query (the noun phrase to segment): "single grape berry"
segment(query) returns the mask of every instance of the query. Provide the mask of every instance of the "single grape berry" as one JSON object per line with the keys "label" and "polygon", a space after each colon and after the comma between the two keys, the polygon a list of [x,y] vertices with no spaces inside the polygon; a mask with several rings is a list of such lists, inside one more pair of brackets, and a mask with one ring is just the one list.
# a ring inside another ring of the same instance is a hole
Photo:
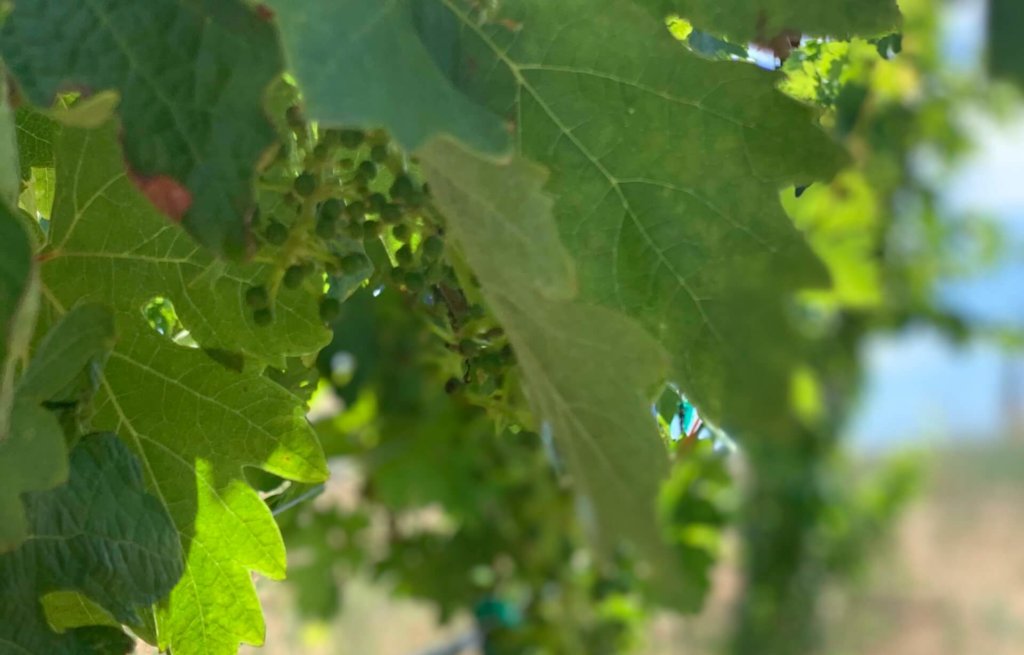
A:
{"label": "single grape berry", "polygon": [[409,176],[405,174],[400,174],[395,179],[389,190],[391,196],[395,199],[405,200],[415,192],[415,186]]}
{"label": "single grape berry", "polygon": [[316,191],[317,185],[316,177],[312,173],[304,172],[297,177],[294,182],[294,189],[297,194],[302,197],[307,197],[311,195]]}
{"label": "single grape berry", "polygon": [[445,392],[450,395],[455,393],[462,387],[462,383],[458,378],[452,377],[447,380],[444,386]]}
{"label": "single grape berry", "polygon": [[366,231],[364,227],[364,224],[352,222],[347,224],[345,227],[345,231],[348,236],[353,239],[362,239]]}
{"label": "single grape berry", "polygon": [[286,113],[286,121],[291,128],[300,128],[304,126],[305,121],[301,107],[293,105],[287,108]]}
{"label": "single grape berry", "polygon": [[361,201],[355,201],[346,206],[346,211],[351,221],[360,222],[365,218],[366,209],[365,204]]}
{"label": "single grape berry", "polygon": [[364,237],[369,238],[374,238],[379,237],[382,231],[382,224],[378,221],[368,221],[363,224]]}
{"label": "single grape berry", "polygon": [[281,245],[288,239],[288,228],[281,223],[273,220],[267,227],[264,234],[266,241],[274,245]]}
{"label": "single grape berry", "polygon": [[369,209],[372,213],[379,213],[387,203],[387,199],[383,194],[375,192],[368,197],[367,202]]}
{"label": "single grape berry", "polygon": [[350,150],[358,148],[363,142],[365,138],[365,134],[360,130],[347,129],[341,131],[339,137],[341,145]]}
{"label": "single grape berry", "polygon": [[349,158],[343,158],[338,161],[339,167],[344,170],[351,170],[355,167],[355,163],[353,159]]}
{"label": "single grape berry", "polygon": [[369,262],[368,258],[364,254],[357,252],[353,252],[341,257],[339,263],[344,274],[354,274],[365,268]]}
{"label": "single grape berry", "polygon": [[426,238],[423,242],[422,247],[422,251],[425,258],[432,261],[437,260],[442,254],[444,250],[444,239],[435,234]]}
{"label": "single grape berry", "polygon": [[336,236],[336,231],[337,225],[335,220],[331,220],[324,216],[320,216],[317,220],[315,228],[315,233],[319,238],[327,240]]}
{"label": "single grape berry", "polygon": [[372,161],[364,160],[359,165],[357,171],[358,174],[364,177],[368,180],[373,180],[377,174],[377,166]]}
{"label": "single grape berry", "polygon": [[320,318],[326,323],[332,323],[337,319],[340,314],[341,308],[341,304],[338,299],[330,297],[325,297],[320,301],[319,310]]}
{"label": "single grape berry", "polygon": [[334,198],[329,198],[322,203],[319,210],[320,217],[328,219],[332,221],[337,220],[341,215],[346,206],[340,199]]}
{"label": "single grape berry", "polygon": [[305,265],[296,264],[289,267],[286,270],[283,277],[283,282],[284,286],[290,289],[294,289],[299,287],[309,272],[309,268]]}
{"label": "single grape berry", "polygon": [[395,239],[399,241],[406,242],[411,238],[411,229],[408,224],[400,223],[392,227],[392,234]]}
{"label": "single grape berry", "polygon": [[330,153],[330,149],[326,144],[321,142],[316,145],[313,150],[313,156],[317,161],[322,162],[326,161],[329,157]]}
{"label": "single grape berry", "polygon": [[414,260],[414,256],[412,248],[409,244],[405,244],[397,250],[395,256],[400,265],[410,265]]}
{"label": "single grape berry", "polygon": [[258,326],[263,327],[269,325],[273,320],[273,312],[268,308],[262,308],[254,311],[253,316],[254,323]]}
{"label": "single grape berry", "polygon": [[382,221],[387,224],[395,224],[402,220],[403,214],[402,209],[397,205],[389,203],[382,207],[379,213]]}
{"label": "single grape berry", "polygon": [[248,306],[254,309],[261,309],[269,306],[269,294],[264,286],[260,285],[251,287],[245,292],[245,301]]}
{"label": "single grape berry", "polygon": [[388,158],[388,149],[386,145],[374,145],[371,149],[370,156],[373,161],[377,163],[384,163]]}
{"label": "single grape berry", "polygon": [[320,142],[328,148],[334,148],[341,144],[340,133],[338,129],[325,129],[321,136]]}
{"label": "single grape berry", "polygon": [[476,353],[478,349],[477,345],[472,339],[462,339],[458,345],[458,351],[465,356],[470,356]]}
{"label": "single grape berry", "polygon": [[424,275],[417,271],[407,271],[404,276],[404,284],[411,292],[419,292],[425,288],[426,282]]}

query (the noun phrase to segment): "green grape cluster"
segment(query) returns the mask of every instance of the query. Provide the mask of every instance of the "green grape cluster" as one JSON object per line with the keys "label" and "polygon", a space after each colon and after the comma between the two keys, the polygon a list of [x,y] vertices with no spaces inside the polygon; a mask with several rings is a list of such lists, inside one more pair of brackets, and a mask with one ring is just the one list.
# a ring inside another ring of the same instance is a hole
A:
{"label": "green grape cluster", "polygon": [[[396,283],[415,294],[442,278],[445,271],[440,261],[445,248],[440,232],[425,216],[426,188],[417,180],[410,161],[381,130],[320,129],[306,122],[298,105],[290,106],[284,114],[289,132],[260,178],[260,209],[251,222],[261,247],[259,260],[273,265],[265,281],[248,289],[245,297],[255,324],[264,326],[272,321],[275,302],[280,293],[305,287],[321,293],[320,318],[329,325],[338,317],[342,299],[332,294],[332,280],[368,278],[375,267],[380,282]],[[386,257],[371,258],[370,253],[384,252]]]}

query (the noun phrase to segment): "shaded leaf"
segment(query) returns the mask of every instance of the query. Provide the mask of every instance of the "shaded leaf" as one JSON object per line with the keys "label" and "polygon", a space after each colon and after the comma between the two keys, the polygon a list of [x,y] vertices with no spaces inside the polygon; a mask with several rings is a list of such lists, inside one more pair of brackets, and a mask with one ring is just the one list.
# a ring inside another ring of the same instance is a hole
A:
{"label": "shaded leaf", "polygon": [[87,304],[76,307],[67,313],[53,329],[48,332],[34,352],[31,364],[19,381],[17,392],[20,397],[38,402],[69,400],[60,394],[84,370],[94,362],[101,364],[113,346],[115,338],[113,316],[105,306],[98,304]]}
{"label": "shaded leaf", "polygon": [[72,629],[62,634],[51,632],[39,598],[49,592],[74,590],[103,607],[121,622],[135,621],[137,608],[144,607],[164,596],[176,582],[183,569],[181,547],[169,516],[156,498],[145,491],[139,462],[115,435],[101,434],[84,438],[71,454],[71,471],[68,482],[55,490],[30,494],[25,498],[31,537],[18,550],[0,557],[0,643],[12,645],[14,652],[53,655],[107,654],[130,651],[131,640],[117,628]]}
{"label": "shaded leaf", "polygon": [[[271,0],[280,28],[289,64],[302,88],[316,92],[306,95],[306,115],[326,124],[387,128],[406,149],[415,150],[436,132],[449,133],[479,151],[494,152],[505,150],[509,138],[499,116],[486,111],[457,91],[430,56],[416,28],[415,20],[427,21],[422,38],[443,38],[446,26],[432,21],[447,18],[437,13],[433,2],[423,3],[410,0],[318,0],[302,2]],[[451,24],[446,27],[453,37],[457,36]]]}
{"label": "shaded leaf", "polygon": [[68,472],[68,465],[64,434],[58,421],[51,412],[32,402],[24,401],[15,403],[10,416],[10,434],[0,442],[0,554],[9,551],[20,545],[27,535],[28,525],[22,500],[23,493],[50,489],[66,479]]}
{"label": "shaded leaf", "polygon": [[[662,23],[628,0],[609,0],[595,13],[584,0],[504,2],[500,19],[481,25],[456,0],[444,0],[463,24],[459,86],[496,111],[511,108],[517,114],[516,137],[521,153],[551,169],[550,192],[561,237],[577,263],[582,298],[618,309],[638,319],[671,353],[673,378],[707,417],[733,431],[771,435],[783,429],[790,369],[801,356],[801,342],[789,321],[787,304],[794,290],[827,281],[824,270],[779,205],[778,188],[831,175],[845,162],[841,151],[815,126],[812,112],[776,91],[777,75],[744,63],[706,61],[681,49]],[[508,23],[524,26],[518,32],[507,29]]]}
{"label": "shaded leaf", "polygon": [[451,141],[433,141],[422,153],[424,170],[438,204],[448,218],[449,229],[479,279],[490,307],[506,330],[523,373],[526,390],[538,419],[549,422],[584,501],[584,519],[607,555],[622,538],[630,542],[650,567],[661,593],[692,609],[700,600],[690,583],[679,575],[677,562],[664,544],[654,515],[659,486],[668,472],[668,458],[650,411],[652,393],[664,371],[665,352],[638,326],[617,312],[575,302],[571,261],[561,245],[551,214],[551,201],[541,190],[546,176],[537,167],[517,159],[511,165],[497,165],[473,156]]}
{"label": "shaded leaf", "polygon": [[14,394],[14,379],[18,363],[25,358],[35,323],[39,293],[36,264],[33,259],[33,247],[28,235],[11,208],[4,202],[0,200],[0,442],[7,436],[10,410]]}
{"label": "shaded leaf", "polygon": [[[235,653],[239,642],[262,643],[264,626],[250,571],[274,578],[284,576],[284,548],[270,512],[244,478],[243,467],[257,467],[284,478],[313,483],[322,481],[327,473],[323,455],[304,417],[304,403],[261,374],[256,364],[317,352],[329,335],[318,320],[315,299],[303,293],[286,291],[279,296],[273,324],[261,328],[254,325],[244,300],[245,289],[269,274],[262,264],[232,265],[212,261],[183,231],[165,223],[124,175],[113,125],[98,131],[63,130],[56,149],[58,177],[51,241],[41,273],[50,309],[58,314],[77,302],[102,302],[112,308],[119,340],[105,367],[95,402],[94,425],[119,433],[142,460],[148,486],[171,514],[187,559],[186,571],[170,596],[156,608],[156,632],[161,648],[170,648],[177,655]],[[158,297],[172,300],[177,315],[200,348],[183,347],[151,328],[142,310]],[[230,370],[202,350],[224,349],[245,354],[245,371]]]}
{"label": "shaded leaf", "polygon": [[261,154],[274,142],[274,130],[261,109],[264,90],[283,67],[272,27],[240,0],[156,0],[142,4],[126,0],[75,3],[49,0],[17,3],[0,30],[0,51],[26,97],[39,107],[49,107],[61,91],[84,90],[90,93],[108,90],[119,91],[125,155],[130,167],[143,179],[171,179],[188,192],[188,200],[172,207],[183,212],[183,224],[203,243],[217,252],[240,256],[246,249],[246,217],[255,205],[252,174]]}

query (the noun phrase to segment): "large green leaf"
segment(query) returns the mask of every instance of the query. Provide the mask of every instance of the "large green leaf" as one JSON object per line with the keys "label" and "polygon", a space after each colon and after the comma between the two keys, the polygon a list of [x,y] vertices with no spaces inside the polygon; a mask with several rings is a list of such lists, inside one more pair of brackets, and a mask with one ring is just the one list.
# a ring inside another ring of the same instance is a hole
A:
{"label": "large green leaf", "polygon": [[431,22],[437,14],[429,5],[415,0],[272,0],[290,66],[302,87],[317,91],[305,97],[307,114],[327,124],[375,127],[386,126],[404,147],[413,151],[437,131],[450,133],[478,150],[493,152],[506,149],[509,137],[501,120],[457,91],[428,52],[415,25],[421,23],[424,37],[435,37],[454,26]]}
{"label": "large green leaf", "polygon": [[106,655],[130,650],[132,641],[116,627],[74,629],[61,634],[50,631],[40,600],[44,594],[56,591],[74,591],[103,607],[121,622],[138,622],[138,612],[167,594],[183,571],[183,559],[176,531],[164,507],[144,489],[142,472],[139,462],[115,435],[102,434],[85,437],[72,452],[69,481],[55,490],[28,494],[26,500],[30,537],[17,551],[0,556],[0,652],[48,655]]}
{"label": "large green leaf", "polygon": [[775,38],[787,32],[820,36],[849,37],[855,35],[871,36],[899,29],[900,15],[896,0],[635,0],[654,10],[658,18],[671,14],[681,15],[703,30],[742,42],[758,41],[768,44]]}
{"label": "large green leaf", "polygon": [[[235,653],[239,642],[261,643],[264,628],[250,570],[278,579],[285,573],[284,547],[269,510],[243,478],[244,466],[256,466],[281,477],[311,483],[322,481],[327,473],[321,450],[304,417],[303,402],[261,374],[260,363],[316,352],[330,335],[319,322],[315,300],[296,290],[281,293],[273,325],[255,327],[243,300],[248,285],[267,277],[267,269],[259,264],[227,265],[215,262],[178,228],[166,224],[123,174],[114,125],[97,131],[63,129],[56,148],[58,178],[50,245],[44,253],[43,282],[48,305],[58,313],[81,301],[101,301],[113,308],[119,340],[106,365],[95,402],[94,425],[119,433],[141,458],[149,487],[171,513],[187,557],[185,573],[171,595],[157,607],[156,626],[161,647],[170,647],[176,655]],[[155,296],[169,298],[201,349],[185,348],[154,331],[144,318],[142,308]],[[249,363],[240,371],[220,364],[203,350],[241,350]]]}
{"label": "large green leaf", "polygon": [[813,112],[776,91],[777,75],[743,63],[709,61],[690,54],[669,35],[663,23],[628,0],[607,0],[597,12],[584,0],[503,2],[500,20],[480,25],[457,0],[442,0],[462,22],[460,86],[496,111],[514,111],[520,152],[552,170],[548,188],[563,241],[577,262],[582,298],[620,310],[638,319],[671,353],[672,375],[706,415],[738,431],[771,434],[783,425],[791,367],[800,355],[800,341],[787,316],[791,293],[802,286],[826,283],[826,273],[779,205],[778,188],[831,175],[845,160],[840,150],[816,127]]}
{"label": "large green leaf", "polygon": [[58,92],[69,90],[119,91],[125,153],[138,184],[171,218],[180,219],[201,242],[219,252],[238,255],[246,249],[246,218],[254,206],[253,171],[260,156],[275,140],[272,127],[262,110],[263,92],[283,67],[273,29],[241,0],[153,0],[143,3],[126,0],[97,0],[71,3],[61,0],[18,2],[0,30],[0,52],[28,100],[40,106],[51,106]]}
{"label": "large green leaf", "polygon": [[574,302],[575,282],[571,261],[562,246],[551,213],[551,200],[541,191],[546,177],[538,167],[519,160],[507,165],[494,164],[474,156],[451,141],[434,141],[422,152],[423,166],[438,204],[448,218],[448,227],[481,283],[488,304],[506,330],[523,373],[526,390],[537,417],[550,424],[584,502],[584,518],[597,525],[588,525],[607,554],[621,538],[631,542],[649,566],[655,586],[681,606],[693,608],[700,600],[692,581],[679,576],[677,560],[665,545],[654,514],[659,487],[668,471],[668,458],[651,413],[651,393],[663,375],[666,357],[662,349],[639,326],[615,311]]}

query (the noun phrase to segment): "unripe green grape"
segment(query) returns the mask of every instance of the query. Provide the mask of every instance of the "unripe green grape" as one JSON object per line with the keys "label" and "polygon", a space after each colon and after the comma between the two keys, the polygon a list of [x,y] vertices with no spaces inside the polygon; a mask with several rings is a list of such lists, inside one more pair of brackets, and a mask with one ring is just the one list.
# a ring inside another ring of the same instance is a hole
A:
{"label": "unripe green grape", "polygon": [[305,120],[302,110],[299,106],[294,105],[287,108],[285,118],[286,116],[286,121],[291,128],[300,128],[304,126]]}
{"label": "unripe green grape", "polygon": [[445,245],[443,238],[435,234],[426,238],[423,242],[422,247],[422,251],[425,258],[431,261],[437,260],[443,253]]}
{"label": "unripe green grape", "polygon": [[264,286],[259,285],[250,287],[245,294],[245,301],[248,306],[254,309],[261,309],[269,306],[269,294]]}
{"label": "unripe green grape", "polygon": [[330,324],[334,322],[340,314],[341,308],[341,304],[338,299],[330,297],[325,297],[320,301],[319,310],[320,317],[323,322]]}
{"label": "unripe green grape", "polygon": [[315,227],[315,233],[319,238],[327,240],[336,236],[336,221],[328,218],[324,216],[320,216],[317,220]]}
{"label": "unripe green grape", "polygon": [[407,224],[399,223],[392,228],[392,235],[397,241],[407,242],[411,236],[411,229]]}
{"label": "unripe green grape", "polygon": [[368,258],[363,254],[358,252],[355,252],[342,256],[339,261],[343,273],[348,274],[354,274],[365,268],[369,262]]}
{"label": "unripe green grape", "polygon": [[319,210],[320,217],[333,221],[339,218],[345,208],[345,204],[338,198],[329,198],[322,203]]}
{"label": "unripe green grape", "polygon": [[349,158],[343,158],[338,161],[339,167],[344,170],[351,170],[355,167],[355,163],[353,159]]}
{"label": "unripe green grape", "polygon": [[320,142],[328,148],[334,148],[341,144],[340,133],[338,129],[327,129],[323,131]]}
{"label": "unripe green grape", "polygon": [[308,266],[296,264],[289,267],[286,270],[283,277],[283,283],[285,287],[292,289],[298,288],[302,283],[309,272]]}
{"label": "unripe green grape", "polygon": [[458,345],[458,351],[465,356],[470,356],[476,353],[478,349],[477,343],[470,339],[462,339]]}
{"label": "unripe green grape", "polygon": [[387,224],[395,224],[401,221],[403,217],[402,209],[397,205],[389,203],[382,207],[379,213],[382,221]]}
{"label": "unripe green grape", "polygon": [[364,177],[368,180],[373,180],[377,174],[377,166],[372,161],[364,160],[359,165],[357,171],[358,174]]}
{"label": "unripe green grape", "polygon": [[311,173],[305,172],[296,177],[293,185],[295,192],[302,197],[309,197],[316,191],[317,185],[317,178]]}
{"label": "unripe green grape", "polygon": [[379,129],[371,131],[367,136],[367,139],[370,145],[388,145],[390,138],[386,131]]}
{"label": "unripe green grape", "polygon": [[375,163],[384,163],[388,158],[388,149],[386,145],[375,145],[371,148],[370,157]]}
{"label": "unripe green grape", "polygon": [[268,308],[261,308],[254,311],[253,316],[254,323],[258,326],[263,327],[269,325],[273,320],[273,312]]}
{"label": "unripe green grape", "polygon": [[404,173],[397,176],[394,181],[389,190],[390,194],[392,198],[404,200],[416,191],[415,186],[410,177]]}
{"label": "unripe green grape", "polygon": [[447,394],[454,394],[461,388],[463,383],[459,379],[452,377],[447,380],[444,386],[444,389]]}
{"label": "unripe green grape", "polygon": [[360,130],[346,129],[341,131],[339,137],[341,145],[350,150],[358,148],[363,142],[365,138],[365,134]]}
{"label": "unripe green grape", "polygon": [[375,192],[376,193],[371,194],[367,200],[369,209],[371,213],[379,213],[387,203],[387,199],[383,194]]}
{"label": "unripe green grape", "polygon": [[382,232],[382,225],[380,221],[367,221],[363,224],[364,236],[367,238],[374,238],[379,237]]}
{"label": "unripe green grape", "polygon": [[317,161],[322,162],[326,161],[330,155],[330,150],[328,146],[324,143],[318,143],[313,150],[313,156]]}
{"label": "unripe green grape", "polygon": [[415,271],[407,271],[404,276],[404,285],[411,291],[418,292],[425,288],[426,281],[422,273]]}
{"label": "unripe green grape", "polygon": [[288,239],[288,228],[281,223],[273,220],[267,227],[264,233],[266,240],[273,245],[281,245]]}
{"label": "unripe green grape", "polygon": [[346,206],[345,211],[352,221],[360,222],[364,220],[366,211],[365,204],[361,201],[355,201]]}
{"label": "unripe green grape", "polygon": [[364,224],[352,222],[345,225],[345,232],[350,238],[358,240],[363,238],[366,232]]}
{"label": "unripe green grape", "polygon": [[414,260],[414,256],[412,248],[409,244],[405,244],[397,250],[395,256],[400,265],[410,265]]}

